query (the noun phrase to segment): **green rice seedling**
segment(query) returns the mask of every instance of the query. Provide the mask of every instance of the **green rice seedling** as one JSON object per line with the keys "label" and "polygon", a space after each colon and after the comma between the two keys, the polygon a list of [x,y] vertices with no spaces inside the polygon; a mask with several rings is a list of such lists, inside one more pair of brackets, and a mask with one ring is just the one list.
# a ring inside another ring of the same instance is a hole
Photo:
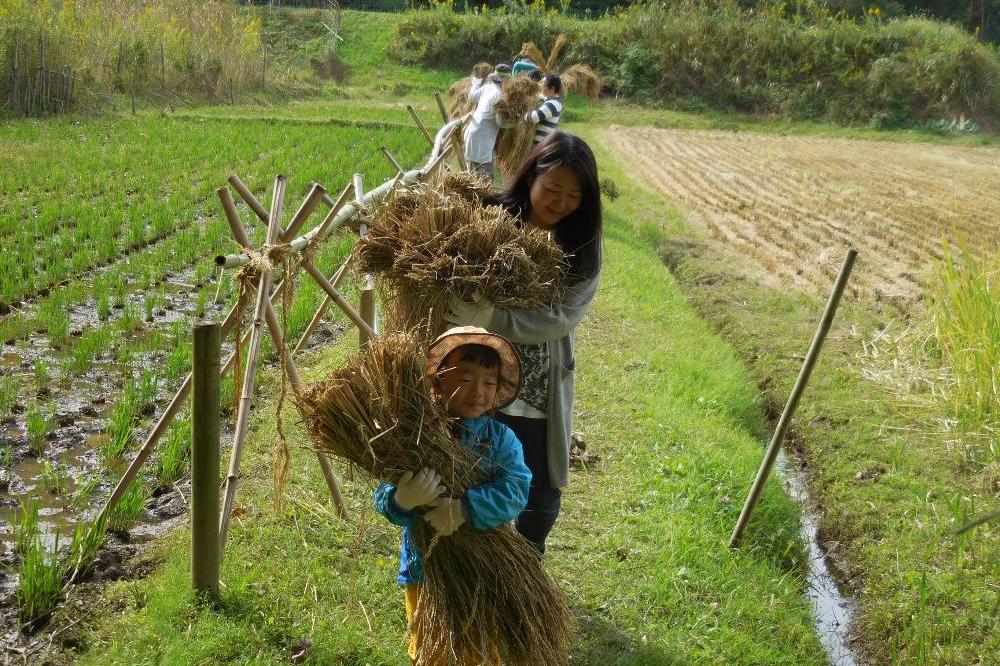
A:
{"label": "green rice seedling", "polygon": [[168,431],[164,442],[161,447],[155,474],[160,487],[167,487],[184,476],[187,471],[190,452],[190,423],[188,419],[176,421]]}
{"label": "green rice seedling", "polygon": [[45,327],[49,337],[49,342],[52,347],[56,349],[61,349],[68,344],[70,324],[67,312],[59,312],[53,316]]}
{"label": "green rice seedling", "polygon": [[48,392],[51,378],[49,367],[47,363],[39,357],[34,362],[33,367],[36,384],[36,389],[38,394],[44,394]]}
{"label": "green rice seedling", "polygon": [[158,378],[156,373],[150,369],[144,369],[135,383],[136,400],[139,407],[139,412],[144,412],[149,408],[154,405],[158,390]]}
{"label": "green rice seedling", "polygon": [[119,329],[126,333],[131,333],[142,329],[141,311],[134,305],[129,303],[124,306],[122,318],[119,322]]}
{"label": "green rice seedling", "polygon": [[203,289],[199,291],[196,299],[195,312],[195,316],[200,319],[205,316],[206,307],[208,295],[207,291]]}
{"label": "green rice seedling", "polygon": [[72,507],[78,510],[82,510],[87,508],[94,491],[98,487],[99,479],[95,476],[78,485],[73,495],[70,503]]}
{"label": "green rice seedling", "polygon": [[108,437],[98,445],[98,456],[106,466],[114,462],[122,459],[131,442],[133,429],[137,420],[137,416],[132,404],[125,395],[121,397],[112,408],[108,423],[107,430]]}
{"label": "green rice seedling", "polygon": [[104,542],[107,531],[106,521],[102,520],[100,522],[92,523],[80,522],[76,524],[73,537],[63,569],[69,581],[73,581],[81,575],[86,574],[92,567],[97,554]]}
{"label": "green rice seedling", "polygon": [[68,467],[65,463],[53,462],[46,460],[42,463],[40,474],[41,481],[44,488],[51,494],[62,494],[66,492],[69,486],[70,478]]}
{"label": "green rice seedling", "polygon": [[20,558],[28,551],[32,543],[40,533],[40,529],[38,517],[39,508],[37,500],[28,500],[23,502],[14,526],[14,549]]}
{"label": "green rice seedling", "polygon": [[154,311],[158,302],[158,299],[155,294],[147,293],[144,299],[143,303],[145,318],[145,322],[152,322],[154,319]]}
{"label": "green rice seedling", "polygon": [[0,378],[0,422],[8,419],[12,414],[17,402],[17,383],[13,376],[8,375]]}
{"label": "green rice seedling", "polygon": [[109,296],[106,291],[98,295],[96,309],[99,321],[105,321],[109,319],[111,310],[111,305]]}
{"label": "green rice seedling", "polygon": [[126,301],[125,289],[124,282],[118,280],[114,288],[112,305],[114,309],[122,309],[125,307]]}
{"label": "green rice seedling", "polygon": [[1000,262],[997,268],[991,268],[966,252],[959,258],[953,257],[946,245],[943,259],[939,266],[937,280],[930,290],[930,308],[943,361],[951,368],[954,380],[949,390],[954,413],[971,427],[977,427],[1000,419],[1000,300],[997,293],[1000,289]]}
{"label": "green rice seedling", "polygon": [[137,479],[131,483],[122,496],[119,502],[112,510],[108,519],[108,530],[115,532],[126,532],[136,523],[143,512],[149,495],[148,491],[143,483]]}
{"label": "green rice seedling", "polygon": [[43,540],[36,534],[27,545],[26,550],[21,556],[18,568],[18,587],[15,593],[19,611],[20,620],[30,628],[49,616],[56,606],[62,594],[63,570],[58,557],[59,535],[57,531],[53,550],[47,553]]}
{"label": "green rice seedling", "polygon": [[0,452],[0,469],[8,469],[11,467],[13,460],[13,446],[8,443]]}
{"label": "green rice seedling", "polygon": [[190,367],[190,347],[179,340],[177,343],[172,346],[164,362],[164,369],[168,383],[173,383],[186,375]]}
{"label": "green rice seedling", "polygon": [[105,327],[87,330],[78,340],[66,362],[68,370],[75,373],[81,373],[87,370],[94,359],[100,357],[110,346],[112,332]]}
{"label": "green rice seedling", "polygon": [[121,344],[119,344],[116,350],[116,361],[123,371],[127,372],[130,367],[132,366],[135,360],[135,350],[133,346],[126,341]]}
{"label": "green rice seedling", "polygon": [[28,439],[29,449],[36,457],[40,457],[44,453],[45,441],[50,429],[50,419],[36,401],[32,401],[27,410],[26,419],[26,426]]}

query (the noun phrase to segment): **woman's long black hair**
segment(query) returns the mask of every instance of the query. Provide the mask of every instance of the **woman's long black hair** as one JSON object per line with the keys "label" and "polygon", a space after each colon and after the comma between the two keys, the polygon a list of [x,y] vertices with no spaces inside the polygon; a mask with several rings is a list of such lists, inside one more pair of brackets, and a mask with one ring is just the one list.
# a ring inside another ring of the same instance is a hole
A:
{"label": "woman's long black hair", "polygon": [[526,224],[530,216],[530,191],[535,179],[541,174],[554,168],[563,167],[572,170],[579,178],[582,196],[579,207],[559,222],[554,231],[554,238],[566,254],[570,265],[569,281],[588,279],[598,274],[601,259],[602,217],[600,189],[596,161],[592,151],[585,141],[574,135],[556,131],[551,133],[534,147],[519,170],[504,190],[498,193],[495,202],[505,207]]}

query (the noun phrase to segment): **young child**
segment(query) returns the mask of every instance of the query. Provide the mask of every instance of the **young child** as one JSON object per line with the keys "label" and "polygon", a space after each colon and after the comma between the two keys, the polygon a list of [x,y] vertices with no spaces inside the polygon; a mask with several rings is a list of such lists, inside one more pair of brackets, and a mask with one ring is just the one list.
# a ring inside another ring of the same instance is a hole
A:
{"label": "young child", "polygon": [[544,99],[541,104],[525,116],[526,121],[537,125],[534,136],[533,144],[537,144],[555,130],[560,120],[563,107],[563,101],[561,95],[562,82],[558,74],[546,74],[542,81],[542,92]]}
{"label": "young child", "polygon": [[[495,420],[488,411],[509,405],[517,396],[521,383],[521,363],[513,345],[504,338],[477,327],[463,326],[450,329],[438,337],[427,350],[426,371],[433,381],[435,393],[445,404],[448,414],[457,418],[458,437],[480,461],[480,465],[490,476],[488,483],[469,489],[460,499],[445,498],[441,475],[427,467],[416,473],[405,472],[396,485],[381,483],[375,493],[375,506],[389,521],[403,527],[403,538],[397,582],[405,585],[407,622],[411,625],[423,581],[422,559],[410,537],[410,526],[418,519],[423,519],[442,535],[449,535],[466,523],[474,530],[487,531],[513,520],[526,505],[532,475],[524,462],[520,442],[509,428]],[[411,631],[409,657],[414,661],[422,638]],[[443,666],[448,661],[443,655],[439,663]],[[494,653],[492,663],[500,664]],[[482,663],[478,658],[469,663]]]}

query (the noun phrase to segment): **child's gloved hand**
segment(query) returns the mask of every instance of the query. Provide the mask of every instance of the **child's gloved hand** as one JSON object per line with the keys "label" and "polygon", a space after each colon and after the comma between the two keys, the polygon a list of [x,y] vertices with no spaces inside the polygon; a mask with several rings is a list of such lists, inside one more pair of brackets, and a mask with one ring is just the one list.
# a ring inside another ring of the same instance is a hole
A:
{"label": "child's gloved hand", "polygon": [[441,482],[441,476],[435,471],[426,467],[415,474],[409,471],[405,472],[396,485],[395,501],[397,505],[405,511],[411,511],[417,507],[430,503],[444,493],[445,489]]}
{"label": "child's gloved hand", "polygon": [[435,530],[443,536],[448,536],[457,530],[466,520],[462,502],[456,499],[442,498],[432,502],[433,508],[426,512],[423,517]]}

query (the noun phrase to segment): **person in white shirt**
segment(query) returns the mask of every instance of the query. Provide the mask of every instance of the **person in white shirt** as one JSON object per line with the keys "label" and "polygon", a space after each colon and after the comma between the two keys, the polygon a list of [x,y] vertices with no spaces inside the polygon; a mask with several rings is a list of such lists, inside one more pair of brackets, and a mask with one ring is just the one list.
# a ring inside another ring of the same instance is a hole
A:
{"label": "person in white shirt", "polygon": [[486,77],[474,80],[467,99],[477,105],[464,132],[464,147],[465,159],[470,169],[492,180],[494,169],[494,149],[498,133],[501,126],[496,114],[495,105],[502,93],[502,81],[510,76],[510,65],[498,64],[493,73]]}

